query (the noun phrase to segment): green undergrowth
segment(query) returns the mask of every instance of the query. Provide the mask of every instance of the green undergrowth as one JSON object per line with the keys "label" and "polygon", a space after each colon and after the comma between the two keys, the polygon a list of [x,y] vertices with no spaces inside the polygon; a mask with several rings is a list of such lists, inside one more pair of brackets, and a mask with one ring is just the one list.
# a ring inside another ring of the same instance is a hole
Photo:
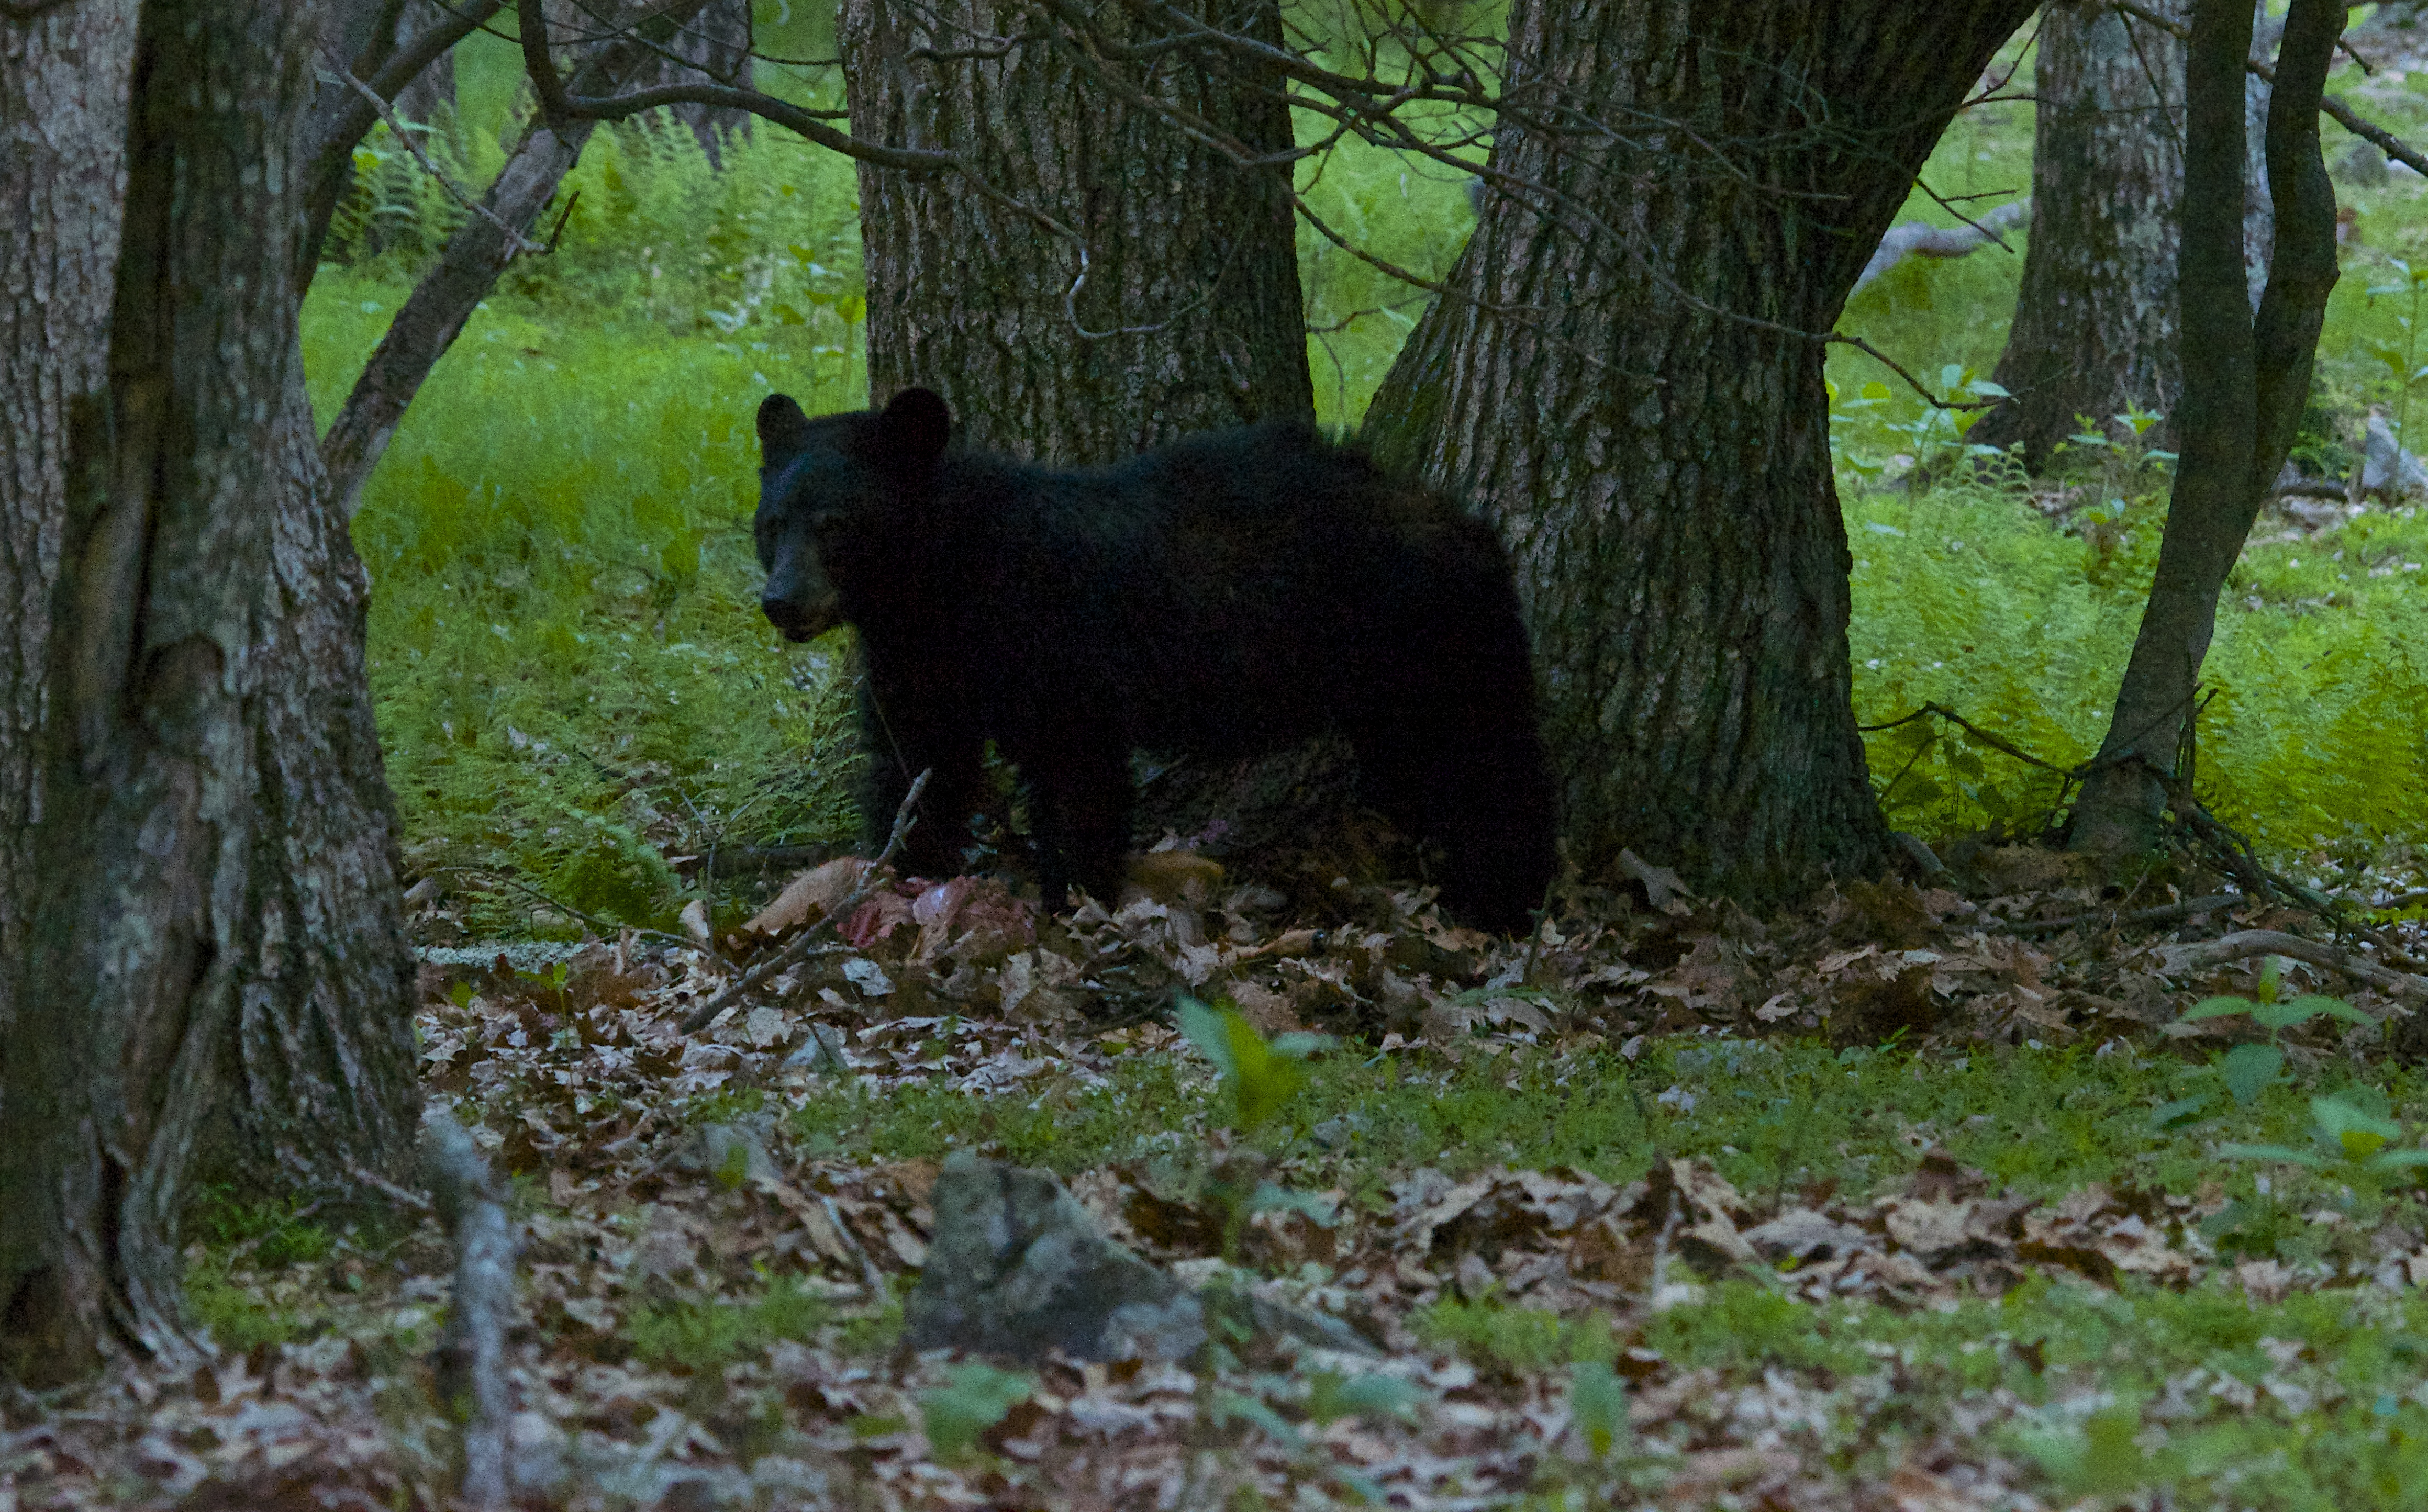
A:
{"label": "green undergrowth", "polygon": [[[2337,1095],[2379,1115],[2420,1105],[2419,1079],[2408,1070],[2334,1065],[2263,1088],[2247,1103],[2229,1096],[2211,1061],[2115,1049],[2003,1048],[1959,1059],[1826,1047],[1816,1042],[1679,1039],[1650,1044],[1633,1062],[1614,1053],[1480,1055],[1451,1064],[1339,1050],[1309,1063],[1309,1079],[1262,1138],[1311,1184],[1379,1193],[1379,1183],[1428,1164],[1460,1177],[1489,1166],[1575,1167],[1618,1182],[1643,1175],[1658,1158],[1703,1157],[1751,1199],[1775,1205],[1824,1181],[1849,1197],[1897,1189],[1927,1149],[1942,1148],[2013,1193],[2052,1197],[2094,1181],[2190,1195],[2213,1181],[2246,1204],[2237,1215],[2251,1252],[2289,1260],[2311,1258],[2327,1232],[2276,1221],[2303,1197],[2371,1217],[2410,1199],[2403,1183],[2347,1191],[2344,1178],[2223,1161],[2221,1144],[2298,1146],[2310,1143],[2313,1096]],[[850,1083],[823,1090],[793,1115],[793,1130],[815,1155],[859,1162],[935,1157],[968,1146],[1067,1175],[1112,1161],[1143,1161],[1193,1176],[1222,1100],[1166,1050],[1125,1056],[1107,1085],[1013,1097],[976,1097],[942,1083],[912,1082],[877,1093]]]}
{"label": "green undergrowth", "polygon": [[[1950,1421],[1989,1422],[1992,1443],[2069,1502],[2085,1506],[2202,1505],[2282,1509],[2428,1506],[2428,1301],[2370,1289],[2297,1294],[2276,1302],[2256,1301],[2227,1280],[2175,1293],[2133,1281],[2114,1291],[2069,1281],[2034,1279],[1995,1300],[1970,1299],[1945,1310],[1910,1310],[1858,1301],[1819,1308],[1787,1300],[1753,1280],[1718,1283],[1653,1317],[1634,1342],[1681,1367],[1708,1369],[1731,1385],[1764,1380],[1841,1471],[1886,1478]],[[1496,1368],[1531,1373],[1612,1357],[1607,1329],[1541,1312],[1444,1301],[1419,1319],[1419,1335]]]}

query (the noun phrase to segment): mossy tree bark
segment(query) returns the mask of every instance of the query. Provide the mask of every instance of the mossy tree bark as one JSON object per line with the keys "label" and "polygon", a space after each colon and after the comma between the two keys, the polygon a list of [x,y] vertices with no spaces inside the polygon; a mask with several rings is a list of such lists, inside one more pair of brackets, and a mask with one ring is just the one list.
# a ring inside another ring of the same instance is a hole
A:
{"label": "mossy tree bark", "polygon": [[[1292,140],[1286,108],[1239,74],[1232,56],[1209,49],[1172,48],[1137,72],[1096,58],[1052,8],[1013,0],[960,0],[928,8],[845,0],[839,22],[854,134],[882,143],[960,152],[970,174],[913,176],[861,161],[861,215],[868,284],[868,368],[876,400],[914,383],[936,389],[951,402],[961,439],[1017,456],[1067,463],[1107,463],[1189,432],[1271,416],[1312,419],[1312,398],[1286,164],[1245,170],[1118,89],[1131,87],[1186,111],[1260,154],[1287,152]],[[1212,23],[1278,43],[1281,19],[1271,0],[1238,0]],[[1108,0],[1086,10],[1089,24],[1132,47],[1151,42],[1134,10]]]}
{"label": "mossy tree bark", "polygon": [[[0,173],[0,194],[46,199],[76,274],[34,296],[84,301],[57,313],[107,334],[101,382],[88,352],[41,422],[46,465],[0,478],[9,547],[0,558],[8,601],[49,610],[35,726],[9,732],[22,748],[6,801],[36,802],[2,888],[25,938],[0,1017],[0,1358],[21,1381],[71,1377],[122,1348],[175,1359],[192,1347],[181,1306],[177,1218],[205,1165],[295,1192],[406,1169],[418,1102],[410,1024],[411,956],[401,928],[392,808],[380,764],[361,656],[365,579],[321,488],[297,345],[298,292],[316,5],[258,8],[220,0],[155,0],[122,37],[129,8],[85,1],[35,22],[51,52],[0,54],[0,101],[34,98],[28,80],[63,79],[87,106],[74,161],[13,158]],[[25,363],[37,330],[19,301],[5,362]]]}
{"label": "mossy tree bark", "polygon": [[[2010,336],[1993,377],[2014,397],[1980,417],[1967,439],[2004,449],[2019,443],[2027,468],[2045,469],[2057,445],[2080,429],[2075,416],[2088,415],[2103,431],[2112,415],[2136,408],[2174,418],[2181,398],[2176,288],[2177,230],[2182,187],[2183,41],[2169,32],[2091,0],[2070,0],[2042,9],[2032,89],[2037,102],[2030,230]],[[2190,0],[2152,0],[2153,8],[2180,19]]]}
{"label": "mossy tree bark", "polygon": [[1545,685],[1545,720],[1573,860],[1597,872],[1625,845],[1741,896],[1776,897],[1874,867],[1886,842],[1850,704],[1848,553],[1830,466],[1821,341],[1933,143],[1995,49],[2032,9],[2026,0],[1838,0],[1822,4],[1517,0],[1504,92],[1526,108],[1504,113],[1485,176],[1516,189],[1492,196],[1466,252],[1378,394],[1365,428],[1381,456],[1473,501],[1509,543]]}
{"label": "mossy tree bark", "polygon": [[2187,137],[2180,264],[2184,382],[2179,462],[2153,587],[2102,746],[2074,812],[2069,842],[2076,850],[2113,855],[2136,854],[2156,845],[2172,779],[2184,773],[2200,668],[2214,631],[2218,596],[2298,429],[2327,301],[2338,277],[2334,193],[2321,153],[2317,112],[2345,10],[2338,0],[2294,0],[2286,24],[2266,124],[2266,155],[2274,213],[2272,269],[2256,318],[2249,304],[2244,255],[2245,71],[2254,21],[2240,0],[2195,0],[2189,48]]}

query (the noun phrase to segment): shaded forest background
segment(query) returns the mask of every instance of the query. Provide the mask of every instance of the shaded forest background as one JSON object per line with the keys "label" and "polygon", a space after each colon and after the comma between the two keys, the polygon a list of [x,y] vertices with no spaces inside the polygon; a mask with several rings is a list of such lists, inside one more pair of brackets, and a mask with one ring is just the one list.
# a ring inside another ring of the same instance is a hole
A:
{"label": "shaded forest background", "polygon": [[[770,388],[796,393],[812,412],[868,402],[856,182],[848,162],[766,127],[720,138],[648,120],[600,130],[542,222],[563,227],[553,255],[517,259],[422,390],[366,491],[354,535],[372,575],[371,674],[415,874],[440,936],[576,936],[604,922],[667,928],[705,879],[722,919],[751,905],[750,851],[828,843],[850,834],[845,644],[788,648],[759,620],[746,521],[755,463],[746,416]],[[1972,413],[1933,408],[1871,356],[1829,349],[1830,446],[1854,557],[1854,695],[1863,723],[1884,724],[1931,702],[1952,708],[2060,768],[2093,752],[2154,568],[2171,471],[2157,415],[2096,415],[2037,482],[2011,467],[1960,468]],[[2417,592],[2428,537],[2412,497],[2384,496],[2351,517],[2302,498],[2272,506],[2234,574],[2208,663],[2197,780],[2207,800],[2273,855],[2321,877],[2410,877],[2427,823],[2428,601]],[[2428,223],[2419,178],[2327,123],[2348,236],[2293,462],[2311,477],[2341,479],[2371,413],[2417,449],[2418,324],[2428,316]],[[366,142],[305,311],[306,363],[324,424],[419,270],[465,213],[382,126]],[[2009,221],[2007,243],[1960,259],[1906,258],[1857,291],[1841,324],[1951,396],[1986,392],[2013,309],[2026,229]],[[2059,780],[1923,721],[1867,736],[1873,780],[1891,825],[1927,837],[2035,832],[2059,797]],[[1430,277],[1446,272],[1473,226],[1476,199],[1463,175],[1351,140],[1298,166],[1300,192],[1375,254]],[[1316,412],[1326,426],[1353,427],[1428,298],[1300,229]],[[2011,86],[1957,116],[1899,219],[1946,226],[2030,191],[2032,34],[2026,32],[1993,71]],[[435,112],[423,146],[470,184],[494,171],[526,84],[511,45],[476,35],[456,51],[454,106]],[[2334,82],[2400,134],[2428,123],[2428,78],[2346,64]],[[827,56],[817,22],[762,16],[762,49],[781,57]],[[812,101],[822,75],[760,66],[760,87]],[[733,851],[722,884],[707,857]]]}

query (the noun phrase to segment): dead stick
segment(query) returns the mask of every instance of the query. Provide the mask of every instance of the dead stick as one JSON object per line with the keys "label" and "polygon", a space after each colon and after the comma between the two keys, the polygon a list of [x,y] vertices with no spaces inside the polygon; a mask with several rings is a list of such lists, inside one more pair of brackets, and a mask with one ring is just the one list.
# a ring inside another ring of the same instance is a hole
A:
{"label": "dead stick", "polygon": [[2229,908],[2249,905],[2257,901],[2238,892],[2200,897],[2172,904],[2124,913],[2106,912],[2082,914],[2055,919],[2007,921],[2004,927],[2010,933],[2026,935],[2051,934],[2084,925],[2105,925],[2115,926],[2164,922]]}
{"label": "dead stick", "polygon": [[824,927],[838,927],[875,891],[882,871],[898,851],[905,837],[916,821],[914,807],[933,772],[924,770],[913,781],[897,810],[886,845],[862,871],[858,886],[817,922],[804,929],[782,951],[745,972],[736,982],[684,1018],[680,1026],[684,1033],[696,1033],[706,1028],[727,1007],[765,980],[821,951],[817,938]]}
{"label": "dead stick", "polygon": [[2240,931],[2209,941],[2192,942],[2160,948],[2161,970],[2170,974],[2209,967],[2265,954],[2281,955],[2349,976],[2399,998],[2428,1005],[2428,979],[2403,973],[2332,945],[2276,931]]}
{"label": "dead stick", "polygon": [[509,1507],[510,1488],[506,1446],[512,1413],[505,1344],[513,1311],[517,1242],[503,1198],[469,1133],[447,1111],[435,1109],[424,1120],[423,1160],[435,1200],[456,1246],[456,1265],[450,1315],[433,1356],[441,1399],[464,1403],[462,1505],[479,1512]]}

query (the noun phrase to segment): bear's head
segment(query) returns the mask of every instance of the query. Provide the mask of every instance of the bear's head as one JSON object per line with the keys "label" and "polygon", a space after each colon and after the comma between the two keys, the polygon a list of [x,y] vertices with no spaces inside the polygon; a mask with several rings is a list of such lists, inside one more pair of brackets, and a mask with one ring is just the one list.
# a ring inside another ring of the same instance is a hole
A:
{"label": "bear's head", "polygon": [[804,642],[854,616],[896,574],[916,526],[904,506],[924,492],[951,431],[950,414],[942,398],[922,387],[899,392],[883,409],[810,418],[789,395],[772,394],[762,403],[755,421],[763,454],[760,500],[753,526],[758,554],[767,578],[761,599],[763,613],[789,641]]}

